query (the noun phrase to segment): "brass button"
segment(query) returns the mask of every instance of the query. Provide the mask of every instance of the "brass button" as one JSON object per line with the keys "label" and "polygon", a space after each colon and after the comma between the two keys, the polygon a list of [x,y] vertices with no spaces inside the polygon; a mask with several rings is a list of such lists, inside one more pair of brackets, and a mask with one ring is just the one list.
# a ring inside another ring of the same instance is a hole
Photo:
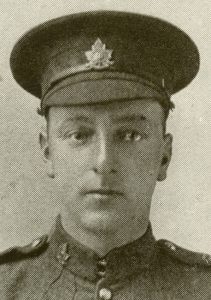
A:
{"label": "brass button", "polygon": [[37,239],[33,241],[31,245],[32,248],[36,248],[41,242],[41,239]]}
{"label": "brass button", "polygon": [[112,294],[110,290],[106,288],[102,288],[101,290],[100,288],[99,295],[102,300],[110,300],[112,298]]}
{"label": "brass button", "polygon": [[207,254],[203,254],[202,256],[202,260],[206,262],[207,264],[211,264],[211,256]]}
{"label": "brass button", "polygon": [[165,243],[167,247],[171,249],[172,251],[176,251],[176,246],[172,243],[168,241]]}
{"label": "brass button", "polygon": [[101,259],[103,260],[98,261],[98,264],[103,267],[106,267],[107,265],[107,263],[105,259]]}
{"label": "brass button", "polygon": [[105,271],[98,271],[98,275],[101,277],[105,277],[106,273]]}

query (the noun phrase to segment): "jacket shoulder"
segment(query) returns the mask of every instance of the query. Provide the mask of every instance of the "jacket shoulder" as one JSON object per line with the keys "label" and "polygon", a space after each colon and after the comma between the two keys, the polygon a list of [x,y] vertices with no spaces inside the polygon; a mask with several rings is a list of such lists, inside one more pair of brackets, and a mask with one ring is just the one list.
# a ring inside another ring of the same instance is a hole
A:
{"label": "jacket shoulder", "polygon": [[23,260],[31,257],[35,257],[38,256],[47,249],[48,245],[48,235],[44,235],[39,238],[34,240],[29,244],[25,246],[21,247],[13,247],[0,253],[0,265],[7,264]]}
{"label": "jacket shoulder", "polygon": [[209,268],[211,269],[211,255],[203,253],[191,251],[181,247],[177,245],[170,241],[163,239],[157,241],[157,244],[161,252],[163,252],[163,253],[171,258],[175,259],[179,262],[183,263],[187,265],[194,266]]}

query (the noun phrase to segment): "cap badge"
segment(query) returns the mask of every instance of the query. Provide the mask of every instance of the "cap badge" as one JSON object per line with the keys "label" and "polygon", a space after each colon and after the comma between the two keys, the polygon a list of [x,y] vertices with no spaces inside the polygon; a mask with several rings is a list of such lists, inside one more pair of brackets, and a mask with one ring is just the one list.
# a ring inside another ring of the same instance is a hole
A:
{"label": "cap badge", "polygon": [[107,68],[113,64],[114,62],[115,61],[111,61],[112,55],[113,50],[106,49],[106,45],[102,43],[102,41],[98,38],[94,44],[92,46],[92,50],[90,51],[86,51],[85,54],[87,58],[88,62],[86,65],[87,70],[88,69],[92,69],[99,70]]}

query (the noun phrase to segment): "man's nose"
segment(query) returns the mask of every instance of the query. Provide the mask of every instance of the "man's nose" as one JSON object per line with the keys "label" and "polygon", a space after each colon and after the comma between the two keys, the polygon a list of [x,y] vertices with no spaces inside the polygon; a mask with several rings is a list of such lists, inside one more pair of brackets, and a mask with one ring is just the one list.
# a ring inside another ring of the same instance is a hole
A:
{"label": "man's nose", "polygon": [[114,143],[110,137],[100,136],[97,142],[96,148],[94,149],[95,153],[95,158],[93,162],[94,163],[93,168],[96,173],[103,174],[108,174],[115,173],[117,172],[116,159],[116,151]]}

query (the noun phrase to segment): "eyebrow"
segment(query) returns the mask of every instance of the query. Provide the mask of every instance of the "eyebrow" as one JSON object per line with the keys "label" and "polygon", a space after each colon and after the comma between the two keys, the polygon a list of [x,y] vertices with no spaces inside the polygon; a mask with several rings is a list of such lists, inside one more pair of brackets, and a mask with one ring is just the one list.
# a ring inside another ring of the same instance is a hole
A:
{"label": "eyebrow", "polygon": [[90,119],[89,117],[81,115],[76,115],[78,116],[72,116],[66,119],[60,124],[56,130],[60,136],[61,135],[62,135],[63,130],[64,130],[68,129],[69,123],[74,122],[82,122],[86,123],[93,124],[93,123]]}
{"label": "eyebrow", "polygon": [[139,122],[146,121],[147,119],[147,117],[143,115],[131,114],[129,115],[122,116],[118,117],[115,117],[114,120],[115,123],[126,122],[132,122],[134,121]]}
{"label": "eyebrow", "polygon": [[[138,114],[131,114],[129,115],[125,115],[118,117],[114,117],[113,120],[114,123],[131,122],[142,122],[147,120],[147,117],[141,114],[137,115]],[[72,116],[64,120],[60,125],[58,129],[59,131],[67,127],[70,122],[82,122],[86,123],[93,124],[93,122],[88,116],[82,115],[75,115],[77,116]]]}
{"label": "eyebrow", "polygon": [[64,123],[68,122],[79,121],[87,122],[91,123],[92,122],[89,117],[88,117],[84,115],[78,115],[70,117],[65,120],[64,119]]}
{"label": "eyebrow", "polygon": [[88,117],[83,115],[79,115],[75,116],[72,116],[66,119],[61,123],[60,128],[61,128],[68,125],[68,123],[73,122],[83,122],[93,124],[92,120]]}

